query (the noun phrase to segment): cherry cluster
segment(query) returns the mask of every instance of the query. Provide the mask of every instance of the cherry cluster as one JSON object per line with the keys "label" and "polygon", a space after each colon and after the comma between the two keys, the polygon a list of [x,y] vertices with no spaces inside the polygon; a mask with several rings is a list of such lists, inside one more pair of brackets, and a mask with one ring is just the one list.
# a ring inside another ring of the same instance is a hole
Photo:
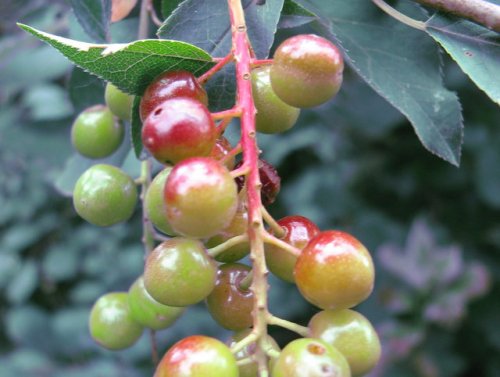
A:
{"label": "cherry cluster", "polygon": [[[169,71],[160,75],[148,86],[141,99],[142,141],[149,154],[164,166],[150,183],[147,179],[133,179],[117,167],[101,164],[92,165],[77,181],[74,192],[74,206],[80,216],[98,226],[109,226],[131,218],[138,200],[138,183],[144,188],[143,206],[146,220],[154,225],[154,234],[161,242],[148,252],[142,276],[138,277],[127,292],[112,292],[99,298],[92,309],[89,322],[91,335],[103,347],[116,350],[131,346],[141,335],[144,328],[160,330],[171,326],[187,307],[204,301],[213,319],[222,326],[236,333],[227,343],[202,335],[194,335],[180,341],[168,350],[157,367],[155,377],[264,376],[263,368],[256,360],[257,355],[264,355],[272,377],[360,376],[371,370],[380,358],[380,343],[374,328],[363,315],[350,309],[366,299],[374,288],[374,266],[369,252],[356,238],[344,232],[335,230],[322,231],[310,220],[301,216],[287,216],[275,222],[263,205],[272,204],[279,191],[281,181],[273,166],[261,159],[258,164],[261,187],[247,186],[248,170],[241,142],[234,146],[222,135],[232,119],[240,115],[237,108],[212,114],[207,107],[209,99],[200,79],[185,71]],[[278,48],[272,60],[255,63],[250,77],[253,101],[256,110],[255,129],[261,133],[279,133],[290,129],[297,121],[300,109],[320,105],[337,94],[342,82],[343,60],[336,46],[317,35],[299,35],[284,41]],[[76,119],[72,131],[72,143],[82,155],[92,158],[102,158],[114,152],[122,142],[124,132],[122,120],[130,119],[132,98],[109,83],[106,89],[106,104],[87,109]],[[273,316],[259,300],[259,290],[252,284],[257,277],[250,266],[240,261],[251,253],[251,262],[259,258],[252,251],[255,231],[263,239],[265,264],[276,277],[295,284],[304,298],[322,310],[311,318],[307,328]],[[255,329],[256,308],[264,310],[266,324],[281,326],[297,332],[303,337],[291,342],[282,351],[270,336]],[[262,200],[261,214],[268,227],[255,230],[249,218],[248,193],[254,189]]]}

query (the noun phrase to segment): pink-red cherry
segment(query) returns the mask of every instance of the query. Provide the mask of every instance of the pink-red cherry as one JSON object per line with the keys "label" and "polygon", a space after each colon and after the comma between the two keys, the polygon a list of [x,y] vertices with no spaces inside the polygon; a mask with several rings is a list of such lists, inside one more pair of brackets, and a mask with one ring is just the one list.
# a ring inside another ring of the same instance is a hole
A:
{"label": "pink-red cherry", "polygon": [[142,131],[142,141],[146,149],[159,161],[163,163],[176,163],[189,157],[208,156],[214,147],[217,136],[217,132],[209,111],[201,102],[190,98],[176,98],[168,100],[157,106],[151,114],[145,120]]}

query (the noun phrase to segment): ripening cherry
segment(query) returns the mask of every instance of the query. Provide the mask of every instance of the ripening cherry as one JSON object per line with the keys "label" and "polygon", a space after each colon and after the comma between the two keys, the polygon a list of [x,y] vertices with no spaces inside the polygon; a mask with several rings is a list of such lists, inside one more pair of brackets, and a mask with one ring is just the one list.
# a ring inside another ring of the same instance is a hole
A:
{"label": "ripening cherry", "polygon": [[166,182],[164,193],[165,202],[167,207],[167,219],[176,233],[195,238],[207,238],[215,235],[230,224],[237,210],[238,204],[237,187],[229,171],[222,165],[213,159],[206,157],[199,157],[185,160],[174,166]]}
{"label": "ripening cherry", "polygon": [[142,142],[151,155],[160,162],[175,164],[189,157],[208,156],[214,147],[218,134],[210,113],[202,103],[194,99],[184,97],[169,99],[157,106],[149,116],[145,119],[142,130]]}
{"label": "ripening cherry", "polygon": [[208,97],[206,91],[199,83],[194,75],[187,71],[167,71],[158,76],[146,89],[141,99],[140,108],[140,116],[142,121],[145,121],[151,112],[168,99],[184,97],[190,98],[199,102],[206,106],[208,105]]}
{"label": "ripening cherry", "polygon": [[144,203],[146,214],[153,225],[162,232],[171,236],[175,236],[176,234],[167,220],[167,212],[163,193],[166,181],[172,169],[171,167],[165,167],[162,171],[157,174],[149,186],[145,196]]}
{"label": "ripening cherry", "polygon": [[333,43],[316,35],[309,34],[294,36],[284,41],[276,50],[270,72],[270,76],[272,88],[278,97],[290,106],[301,108],[307,108],[317,106],[331,99],[339,90],[342,83],[344,63],[341,53]]}
{"label": "ripening cherry", "polygon": [[[308,242],[320,232],[319,227],[310,220],[302,216],[288,216],[276,221],[282,227],[285,233],[281,240],[301,250],[306,246]],[[293,273],[297,257],[275,245],[270,243],[265,243],[265,250],[266,263],[270,271],[279,278],[291,283],[295,283],[294,273]]]}
{"label": "ripening cherry", "polygon": [[271,377],[350,377],[351,375],[348,364],[344,356],[336,349],[327,343],[321,340],[308,338],[297,339],[289,343],[281,352],[272,370]]}
{"label": "ripening cherry", "polygon": [[353,376],[360,376],[364,375],[373,369],[379,361],[381,354],[381,347],[379,337],[370,322],[361,314],[355,311],[348,309],[335,311],[329,310],[322,311],[314,315],[311,319],[308,326],[310,337],[320,339],[331,345],[340,351],[348,361]]}
{"label": "ripening cherry", "polygon": [[200,302],[210,294],[215,286],[217,269],[214,261],[207,253],[202,243],[198,240],[179,237],[174,237],[160,244],[149,254],[146,260],[144,270],[144,286],[153,299],[164,305],[179,307],[188,306]]}
{"label": "ripening cherry", "polygon": [[102,296],[97,300],[92,308],[89,319],[89,328],[92,338],[103,347],[113,350],[118,350],[130,347],[138,340],[143,331],[143,327],[137,322],[132,317],[128,303],[128,294],[124,292],[112,292]]}
{"label": "ripening cherry", "polygon": [[344,309],[353,307],[367,298],[372,293],[374,282],[374,268],[372,259],[366,248],[355,238],[347,233],[333,230],[322,232],[312,238],[297,259],[294,271],[296,285],[303,296],[311,303],[323,309]]}
{"label": "ripening cherry", "polygon": [[[219,161],[225,158],[229,153],[233,149],[230,143],[225,137],[222,136],[217,139],[215,144],[212,150],[208,156],[218,161]],[[223,165],[229,170],[234,169],[235,165],[235,157],[233,156],[226,159]]]}
{"label": "ripening cherry", "polygon": [[183,339],[173,345],[163,357],[156,370],[154,377],[239,377],[238,368],[235,358],[228,347],[223,343],[216,339],[210,337],[199,335],[194,335]]}

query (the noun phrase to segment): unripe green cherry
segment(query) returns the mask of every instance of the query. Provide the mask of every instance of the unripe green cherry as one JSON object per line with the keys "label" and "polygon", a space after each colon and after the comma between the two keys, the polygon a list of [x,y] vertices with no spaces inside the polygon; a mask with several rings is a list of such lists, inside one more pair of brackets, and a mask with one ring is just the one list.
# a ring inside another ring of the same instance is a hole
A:
{"label": "unripe green cherry", "polygon": [[91,167],[82,174],[76,183],[73,194],[73,203],[76,211],[82,218],[95,225],[102,226],[109,226],[129,219],[133,214],[138,198],[137,188],[131,177],[115,166],[103,164],[98,164]]}
{"label": "unripe green cherry", "polygon": [[291,342],[283,349],[274,366],[271,375],[273,377],[350,377],[351,375],[348,364],[344,356],[336,349],[327,343],[321,340],[308,338],[297,339]]}
{"label": "unripe green cherry", "polygon": [[312,317],[308,325],[310,337],[320,339],[331,345],[337,349],[344,355],[348,362],[353,376],[361,376],[367,373],[373,369],[379,361],[381,354],[381,347],[379,338],[370,322],[361,314],[352,310],[347,309],[337,311],[327,310],[319,312]]}
{"label": "unripe green cherry", "polygon": [[164,233],[171,236],[175,236],[176,234],[167,220],[167,212],[163,194],[165,183],[172,169],[171,167],[166,167],[159,173],[155,177],[149,186],[145,196],[144,202],[146,213],[149,219],[155,227]]}
{"label": "unripe green cherry", "polygon": [[131,314],[134,320],[144,326],[156,330],[164,329],[170,326],[181,316],[185,309],[182,307],[171,307],[160,303],[153,299],[146,289],[145,289],[143,277],[139,277],[129,289],[128,300]]}
{"label": "unripe green cherry", "polygon": [[255,120],[256,124],[256,130],[261,133],[270,134],[283,132],[291,128],[296,122],[300,113],[300,109],[291,106],[282,101],[274,92],[271,86],[269,73],[272,66],[268,65],[254,69],[252,72],[252,93],[255,105],[257,111]]}
{"label": "unripe green cherry", "polygon": [[95,341],[104,347],[113,350],[120,350],[131,346],[138,340],[142,333],[143,327],[132,318],[128,303],[128,294],[124,292],[114,292],[103,295],[99,298],[94,305],[91,311],[89,319],[89,328],[91,335]]}
{"label": "unripe green cherry", "polygon": [[131,117],[131,113],[133,101],[134,97],[128,94],[123,92],[115,86],[110,82],[108,82],[105,89],[105,101],[112,113],[120,119],[130,121]]}
{"label": "unripe green cherry", "polygon": [[319,36],[309,34],[307,35],[298,35],[285,40],[276,50],[270,73],[272,88],[279,98],[291,106],[305,108],[317,106],[329,100],[339,91],[342,81],[344,64],[341,53],[333,43]]}
{"label": "unripe green cherry", "polygon": [[144,272],[144,283],[147,291],[157,302],[170,306],[186,306],[194,304],[206,298],[212,291],[215,285],[217,269],[214,261],[207,253],[202,243],[198,240],[179,237],[175,237],[164,242],[156,247],[147,257]]}
{"label": "unripe green cherry", "polygon": [[157,367],[154,377],[239,377],[238,368],[235,358],[228,347],[223,343],[216,339],[210,337],[199,335],[195,335],[183,339],[172,346],[164,356]]}
{"label": "unripe green cherry", "polygon": [[72,126],[71,135],[72,144],[77,151],[82,155],[89,158],[96,159],[107,157],[117,150],[123,140],[124,134],[124,129],[123,125],[115,121],[112,113],[107,106],[100,105],[96,105],[85,110],[77,116]]}

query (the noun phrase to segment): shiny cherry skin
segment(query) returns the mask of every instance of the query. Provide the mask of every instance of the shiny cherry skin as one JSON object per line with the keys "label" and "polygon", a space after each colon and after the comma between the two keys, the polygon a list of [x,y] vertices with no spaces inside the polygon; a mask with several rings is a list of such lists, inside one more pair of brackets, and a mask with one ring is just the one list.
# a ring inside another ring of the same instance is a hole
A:
{"label": "shiny cherry skin", "polygon": [[135,6],[137,2],[137,0],[112,0],[111,15],[111,22],[117,22],[123,19],[128,16],[128,15],[132,10]]}
{"label": "shiny cherry skin", "polygon": [[[209,157],[210,157],[218,161],[220,161],[226,157],[233,148],[229,141],[223,136],[216,140],[214,147],[210,153]],[[233,156],[226,159],[223,165],[229,170],[234,169],[235,165],[235,157]]]}
{"label": "shiny cherry skin", "polygon": [[95,225],[102,226],[110,226],[129,219],[133,214],[138,199],[138,195],[136,185],[130,176],[115,166],[103,164],[97,164],[85,171],[76,182],[73,194],[73,204],[76,211],[83,219]]}
{"label": "shiny cherry skin", "polygon": [[180,307],[196,304],[206,298],[212,291],[215,285],[217,272],[217,268],[214,261],[207,253],[202,243],[198,240],[179,237],[174,237],[158,245],[147,257],[144,270],[144,286],[153,299],[164,305]]}
{"label": "shiny cherry skin", "polygon": [[364,375],[373,369],[379,361],[381,354],[381,347],[379,337],[370,322],[361,314],[355,311],[348,309],[335,311],[327,310],[319,312],[312,317],[308,325],[310,337],[320,339],[331,345],[337,349],[344,355],[348,362],[353,376],[360,376]]}
{"label": "shiny cherry skin", "polygon": [[216,339],[210,337],[199,335],[194,335],[183,339],[172,346],[164,356],[157,367],[154,377],[239,377],[238,368],[235,358],[228,347],[223,343]]}
{"label": "shiny cherry skin", "polygon": [[184,312],[185,308],[181,307],[173,307],[161,304],[152,298],[145,288],[143,278],[141,275],[133,284],[130,288],[128,294],[128,301],[131,314],[134,320],[143,326],[155,330],[160,330],[171,326]]}
{"label": "shiny cherry skin", "polygon": [[323,309],[345,309],[355,306],[367,298],[372,293],[374,282],[374,268],[372,259],[368,251],[356,238],[345,232],[332,230],[319,233],[309,242],[297,259],[294,271],[296,285],[304,298],[313,304]]}
{"label": "shiny cherry skin", "polygon": [[82,155],[89,158],[96,159],[107,157],[116,151],[123,141],[124,135],[124,128],[122,124],[115,121],[112,113],[107,106],[100,105],[96,105],[85,110],[77,116],[72,126],[71,133],[71,138],[74,148]]}
{"label": "shiny cherry skin", "polygon": [[110,82],[108,82],[105,89],[105,101],[107,105],[113,114],[120,119],[130,121],[131,117],[131,113],[133,101],[134,97],[128,94],[123,92]]}
{"label": "shiny cherry skin", "polygon": [[166,100],[156,107],[144,122],[142,130],[142,142],[151,155],[160,162],[174,164],[189,157],[202,156],[208,156],[214,147],[218,134],[209,111],[200,101],[185,97]]}
{"label": "shiny cherry skin", "polygon": [[92,308],[89,319],[89,329],[92,337],[97,343],[106,348],[112,350],[118,350],[130,347],[138,340],[143,331],[143,327],[132,318],[128,304],[128,294],[124,292],[112,292],[102,296],[97,300]]}
{"label": "shiny cherry skin", "polygon": [[255,106],[257,111],[255,121],[256,131],[267,134],[281,133],[293,127],[297,120],[300,113],[300,109],[290,106],[281,100],[274,92],[271,86],[269,73],[272,66],[268,65],[254,69],[251,74],[252,80],[252,93]]}
{"label": "shiny cherry skin", "polygon": [[157,174],[150,184],[146,193],[144,203],[147,216],[153,225],[162,232],[170,236],[175,236],[176,234],[167,220],[167,212],[163,192],[166,181],[172,169],[171,167],[165,167],[162,171]]}
{"label": "shiny cherry skin", "polygon": [[271,376],[274,377],[350,377],[351,375],[348,364],[344,356],[336,349],[322,340],[306,338],[297,339],[289,343],[282,351],[273,368]]}
{"label": "shiny cherry skin", "polygon": [[206,300],[206,304],[211,315],[216,322],[227,329],[235,331],[246,329],[252,325],[253,319],[252,314],[254,294],[248,289],[241,288],[240,283],[247,276],[251,269],[247,266],[239,263],[227,263],[219,266],[216,283],[214,288]]}
{"label": "shiny cherry skin", "polygon": [[208,97],[206,91],[199,83],[194,75],[187,71],[167,71],[156,78],[146,89],[141,99],[140,108],[140,116],[142,121],[146,120],[150,113],[165,101],[173,98],[186,97],[200,102],[206,106],[208,105]]}
{"label": "shiny cherry skin", "polygon": [[[239,377],[258,377],[258,366],[256,361],[250,362],[252,363],[244,364],[239,366]],[[235,356],[237,361],[245,359],[255,354],[256,348],[256,344],[255,342],[246,346],[235,354]],[[239,341],[248,336],[252,329],[247,329],[234,333],[228,343],[229,347],[231,347]],[[276,342],[271,336],[267,335],[266,338],[266,350],[271,349],[277,352],[280,352],[280,348]],[[268,365],[270,371],[274,365],[276,359],[268,358]]]}
{"label": "shiny cherry skin", "polygon": [[341,53],[333,43],[321,37],[311,34],[294,36],[284,41],[276,50],[270,74],[272,88],[279,98],[289,105],[300,108],[307,108],[317,106],[331,99],[339,90],[342,83],[344,63]]}
{"label": "shiny cherry skin", "polygon": [[237,210],[238,204],[238,197],[236,185],[228,170],[222,165],[211,158],[203,157],[186,159],[174,166],[166,182],[164,193],[164,197],[167,208],[167,219],[176,233],[195,238],[208,238],[215,235],[230,224]]}
{"label": "shiny cherry skin", "polygon": [[[261,190],[261,196],[262,204],[266,206],[274,202],[280,190],[281,186],[281,179],[276,169],[272,164],[265,160],[259,158],[258,163],[260,180],[262,185]],[[238,186],[239,191],[244,187],[245,181],[244,176],[238,176],[235,180]],[[243,163],[241,162],[236,165],[236,169]]]}
{"label": "shiny cherry skin", "polygon": [[[310,220],[302,216],[288,216],[281,219],[277,222],[283,229],[285,233],[281,240],[301,250],[306,246],[308,242],[320,232],[320,229]],[[265,247],[266,264],[271,272],[278,277],[293,284],[295,281],[293,273],[297,257],[273,244],[267,243]]]}

